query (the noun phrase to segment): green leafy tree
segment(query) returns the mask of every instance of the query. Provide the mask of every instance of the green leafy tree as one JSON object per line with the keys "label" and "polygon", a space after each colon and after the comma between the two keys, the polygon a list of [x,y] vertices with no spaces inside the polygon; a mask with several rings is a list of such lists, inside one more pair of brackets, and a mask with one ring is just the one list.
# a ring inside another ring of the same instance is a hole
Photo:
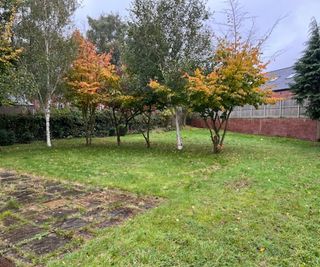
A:
{"label": "green leafy tree", "polygon": [[12,76],[12,69],[16,63],[22,51],[21,49],[16,49],[13,45],[12,39],[13,37],[13,32],[12,30],[13,26],[18,5],[18,1],[12,0],[5,0],[0,2],[0,106],[8,102],[8,98],[17,90],[9,86]]}
{"label": "green leafy tree", "polygon": [[106,15],[102,15],[97,19],[95,19],[88,17],[88,21],[90,28],[87,33],[87,37],[95,44],[99,53],[112,53],[112,59],[111,63],[115,65],[120,66],[121,47],[122,45],[124,36],[127,28],[126,23],[124,23],[119,15],[111,14]]}
{"label": "green leafy tree", "polygon": [[46,126],[46,138],[48,147],[51,147],[50,121],[51,109],[54,99],[59,93],[59,89],[63,81],[64,76],[68,70],[74,57],[75,51],[71,36],[70,26],[71,22],[71,17],[74,13],[78,5],[77,0],[25,0],[19,12],[21,21],[19,21],[16,31],[17,33],[17,43],[24,48],[24,54],[21,60],[23,64],[32,75],[37,85],[36,92],[39,102],[45,114]]}
{"label": "green leafy tree", "polygon": [[113,76],[105,76],[102,85],[100,92],[103,95],[101,104],[103,104],[115,129],[118,147],[121,145],[121,135],[124,133],[121,131],[126,131],[129,124],[139,112],[139,108],[137,107],[137,103],[139,103],[136,98],[132,93],[132,82],[128,76],[125,68],[118,68]]}
{"label": "green leafy tree", "polygon": [[37,87],[34,79],[31,73],[29,73],[24,65],[23,66],[19,60],[11,68],[7,69],[5,75],[1,75],[0,80],[0,86],[1,90],[0,97],[0,104],[9,105],[17,104],[26,103],[33,99]]}
{"label": "green leafy tree", "polygon": [[294,82],[291,86],[292,91],[295,93],[295,98],[300,104],[304,103],[307,105],[306,112],[309,117],[313,119],[320,120],[320,29],[319,25],[315,19],[313,19],[310,26],[310,38],[306,49],[303,56],[296,63],[294,67],[296,74],[294,78]]}
{"label": "green leafy tree", "polygon": [[149,94],[148,90],[153,90],[146,86],[152,80],[156,80],[165,86],[170,88],[172,93],[166,105],[174,111],[176,119],[177,145],[178,149],[182,149],[183,147],[180,131],[180,122],[181,106],[186,105],[186,92],[185,90],[186,80],[183,76],[185,72],[191,72],[195,67],[205,63],[209,55],[209,49],[211,45],[208,31],[205,30],[205,22],[209,17],[209,13],[206,8],[206,3],[199,0],[184,0],[180,1],[176,0],[162,0],[158,1],[154,0],[135,0],[132,5],[131,12],[131,20],[129,24],[128,37],[126,41],[126,64],[130,72],[136,74],[140,80],[141,89]]}

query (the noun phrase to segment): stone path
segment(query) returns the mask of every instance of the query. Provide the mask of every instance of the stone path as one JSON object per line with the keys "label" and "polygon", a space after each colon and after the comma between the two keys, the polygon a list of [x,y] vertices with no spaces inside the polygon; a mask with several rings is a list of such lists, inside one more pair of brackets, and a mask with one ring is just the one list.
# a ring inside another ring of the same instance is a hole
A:
{"label": "stone path", "polygon": [[51,258],[56,258],[78,248],[87,240],[95,237],[97,230],[117,225],[141,213],[158,205],[160,201],[158,198],[146,197],[141,197],[121,191],[90,188],[80,185],[59,182],[0,170],[0,266],[39,266]]}

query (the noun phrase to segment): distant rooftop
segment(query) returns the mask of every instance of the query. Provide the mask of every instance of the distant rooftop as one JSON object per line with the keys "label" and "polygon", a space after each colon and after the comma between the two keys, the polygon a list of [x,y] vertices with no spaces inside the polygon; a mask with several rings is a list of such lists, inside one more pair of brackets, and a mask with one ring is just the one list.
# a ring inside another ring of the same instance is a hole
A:
{"label": "distant rooftop", "polygon": [[285,68],[269,72],[266,76],[270,77],[270,81],[266,84],[269,86],[271,86],[273,91],[277,91],[288,90],[290,86],[289,85],[294,82],[294,80],[295,72],[293,67],[287,67],[289,68]]}

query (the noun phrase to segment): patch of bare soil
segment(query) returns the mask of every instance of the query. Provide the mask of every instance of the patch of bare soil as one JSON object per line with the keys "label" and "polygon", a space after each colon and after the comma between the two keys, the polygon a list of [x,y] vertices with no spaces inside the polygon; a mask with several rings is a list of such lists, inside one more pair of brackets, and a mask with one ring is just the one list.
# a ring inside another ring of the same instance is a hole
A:
{"label": "patch of bare soil", "polygon": [[0,267],[13,267],[15,266],[14,262],[8,259],[1,256],[0,257]]}
{"label": "patch of bare soil", "polygon": [[237,180],[236,180],[229,182],[226,183],[226,187],[232,189],[236,191],[239,191],[243,189],[249,188],[251,185],[251,181],[248,179],[239,179]]}
{"label": "patch of bare soil", "polygon": [[156,206],[160,203],[160,199],[151,197],[139,197],[133,194],[115,190],[107,190],[87,187],[80,185],[65,183],[24,175],[18,175],[17,173],[0,170],[0,267],[10,267],[18,265],[25,266],[40,266],[52,257],[60,256],[77,248],[88,239],[94,238],[98,230],[118,225],[131,218]]}

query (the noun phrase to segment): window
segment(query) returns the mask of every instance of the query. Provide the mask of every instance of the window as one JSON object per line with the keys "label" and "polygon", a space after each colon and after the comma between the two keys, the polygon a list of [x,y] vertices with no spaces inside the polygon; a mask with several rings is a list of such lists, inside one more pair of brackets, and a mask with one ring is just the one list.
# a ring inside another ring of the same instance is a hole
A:
{"label": "window", "polygon": [[270,82],[273,82],[279,79],[279,77],[271,77]]}

